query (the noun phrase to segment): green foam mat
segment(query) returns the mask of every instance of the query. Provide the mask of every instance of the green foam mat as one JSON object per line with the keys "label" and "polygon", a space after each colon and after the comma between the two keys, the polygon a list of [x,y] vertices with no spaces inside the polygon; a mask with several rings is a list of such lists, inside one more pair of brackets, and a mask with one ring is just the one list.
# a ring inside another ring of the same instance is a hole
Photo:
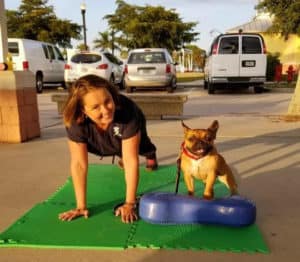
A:
{"label": "green foam mat", "polygon": [[[124,173],[115,165],[89,165],[88,178],[88,190],[87,199],[90,216],[87,220],[81,217],[67,223],[58,219],[58,214],[75,206],[73,187],[70,179],[50,197],[42,203],[37,204],[0,235],[0,247],[26,247],[59,248],[111,249],[140,248],[152,248],[208,250],[243,252],[260,252],[265,253],[269,252],[267,247],[258,228],[255,224],[247,227],[236,228],[208,225],[156,225],[140,220],[130,224],[123,224],[119,217],[115,217],[113,213],[113,207],[123,201],[125,193]],[[138,194],[155,191],[174,192],[175,188],[176,165],[166,165],[153,172],[146,172],[142,166],[140,170],[140,181]],[[228,190],[220,183],[216,183],[215,188],[216,197],[228,196]],[[202,182],[196,182],[196,194],[200,196],[203,188]],[[179,187],[179,193],[187,193],[182,178]]]}

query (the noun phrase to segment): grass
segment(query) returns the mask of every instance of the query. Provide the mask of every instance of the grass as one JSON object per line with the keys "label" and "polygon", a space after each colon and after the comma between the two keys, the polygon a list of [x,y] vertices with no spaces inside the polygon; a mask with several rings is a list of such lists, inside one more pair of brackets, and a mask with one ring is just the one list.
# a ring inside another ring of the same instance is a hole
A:
{"label": "grass", "polygon": [[[180,73],[182,72],[178,72],[176,73],[177,77],[177,81],[178,83],[185,82],[189,82],[197,80],[201,80],[204,79],[204,73],[198,72],[188,72]],[[266,87],[273,88],[295,88],[296,86],[296,81],[293,81],[289,83],[285,80],[287,79],[283,79],[283,81],[277,82],[271,82],[269,81],[265,83]]]}
{"label": "grass", "polygon": [[180,73],[182,72],[177,72],[176,74],[177,78],[177,82],[188,82],[198,80],[200,80],[204,78],[204,73],[198,72],[188,72]]}
{"label": "grass", "polygon": [[296,82],[294,81],[289,83],[284,81],[280,82],[269,82],[265,83],[265,86],[271,88],[295,88],[296,86]]}

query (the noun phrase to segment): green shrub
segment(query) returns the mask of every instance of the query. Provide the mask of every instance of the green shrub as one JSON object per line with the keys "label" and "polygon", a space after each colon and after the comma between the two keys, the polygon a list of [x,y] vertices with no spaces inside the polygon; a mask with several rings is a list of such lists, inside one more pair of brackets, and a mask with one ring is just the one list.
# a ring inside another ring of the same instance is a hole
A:
{"label": "green shrub", "polygon": [[280,64],[280,60],[279,59],[280,53],[268,53],[267,56],[267,68],[266,77],[267,81],[274,81],[275,74],[276,68],[276,66]]}

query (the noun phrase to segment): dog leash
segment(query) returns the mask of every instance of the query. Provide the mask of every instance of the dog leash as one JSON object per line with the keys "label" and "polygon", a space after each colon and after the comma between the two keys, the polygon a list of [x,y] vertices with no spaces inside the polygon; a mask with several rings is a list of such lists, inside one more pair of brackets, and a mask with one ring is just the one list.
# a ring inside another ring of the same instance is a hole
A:
{"label": "dog leash", "polygon": [[178,192],[180,178],[181,168],[181,157],[179,156],[177,160],[177,168],[176,181],[175,194],[179,193]]}

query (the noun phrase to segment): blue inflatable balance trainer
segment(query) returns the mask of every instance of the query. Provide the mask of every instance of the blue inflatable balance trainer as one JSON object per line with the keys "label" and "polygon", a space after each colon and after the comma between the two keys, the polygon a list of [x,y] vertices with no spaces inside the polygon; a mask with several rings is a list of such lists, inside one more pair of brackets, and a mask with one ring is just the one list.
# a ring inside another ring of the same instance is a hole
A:
{"label": "blue inflatable balance trainer", "polygon": [[211,224],[235,227],[241,227],[250,225],[254,223],[256,218],[256,207],[253,202],[243,197],[237,195],[209,200],[204,199],[197,197],[177,194],[180,180],[180,157],[177,161],[177,169],[175,193],[159,192],[154,192],[145,194],[140,198],[139,205],[139,216],[144,220],[150,223],[157,224]]}
{"label": "blue inflatable balance trainer", "polygon": [[254,203],[247,199],[237,195],[228,197],[210,200],[173,193],[161,192],[151,192],[143,195],[139,202],[139,216],[147,222],[157,224],[212,224],[236,227],[241,227],[250,225],[254,223],[256,218],[256,207]]}

